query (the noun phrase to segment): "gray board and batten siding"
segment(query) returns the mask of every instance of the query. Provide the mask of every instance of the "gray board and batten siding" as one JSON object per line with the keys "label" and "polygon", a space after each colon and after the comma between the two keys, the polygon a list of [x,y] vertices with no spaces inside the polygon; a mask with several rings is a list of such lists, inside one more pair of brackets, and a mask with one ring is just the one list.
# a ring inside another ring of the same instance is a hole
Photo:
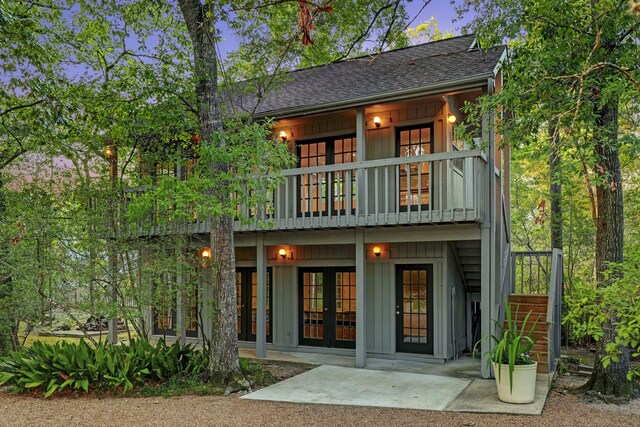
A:
{"label": "gray board and batten siding", "polygon": [[[460,289],[460,281],[457,270],[449,253],[449,246],[447,242],[436,241],[432,242],[413,242],[384,244],[381,256],[377,257],[367,250],[366,274],[367,316],[367,354],[396,356],[396,267],[404,265],[429,264],[433,266],[433,320],[434,324],[433,339],[433,354],[413,357],[423,357],[443,361],[454,356],[452,327],[461,344],[465,341],[465,322],[452,323],[451,301],[452,289]],[[283,265],[277,254],[278,247],[270,247],[267,251],[267,264],[273,268],[273,300],[272,304],[273,338],[271,348],[284,350],[301,349],[299,342],[299,269],[306,267],[330,266],[335,267],[355,266],[355,244],[341,245],[318,245],[296,246],[293,258]],[[326,351],[350,354],[353,350],[340,350],[333,348],[314,347],[309,351]],[[239,248],[245,259],[238,264],[245,266],[253,263],[248,258],[251,248]],[[464,305],[464,293],[458,293],[459,297]]]}

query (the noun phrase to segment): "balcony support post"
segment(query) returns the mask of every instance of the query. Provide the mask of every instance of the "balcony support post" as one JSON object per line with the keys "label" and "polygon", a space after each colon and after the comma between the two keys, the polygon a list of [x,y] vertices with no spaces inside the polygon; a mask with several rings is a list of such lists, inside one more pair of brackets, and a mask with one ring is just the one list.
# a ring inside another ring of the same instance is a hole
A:
{"label": "balcony support post", "polygon": [[[358,107],[356,113],[356,135],[357,143],[356,148],[357,152],[356,155],[358,163],[366,161],[366,125],[364,107]],[[364,185],[365,181],[365,174],[368,172],[363,168],[359,168],[356,173],[356,213],[357,217],[356,224],[358,224],[361,217],[367,214],[365,211],[365,193],[367,190]]]}
{"label": "balcony support post", "polygon": [[257,302],[256,341],[256,358],[266,358],[266,310],[267,302],[266,293],[267,287],[266,280],[267,276],[266,249],[264,243],[264,234],[260,232],[257,236],[256,248],[257,286]]}
{"label": "balcony support post", "polygon": [[357,368],[366,368],[366,352],[367,350],[366,335],[366,247],[364,243],[364,230],[361,228],[356,228],[355,242],[356,266],[356,359],[355,364]]}
{"label": "balcony support post", "polygon": [[176,278],[177,291],[176,312],[176,331],[179,340],[182,345],[186,344],[185,302],[184,298],[185,294],[185,286],[184,279],[182,271],[182,266],[178,266],[178,272]]}

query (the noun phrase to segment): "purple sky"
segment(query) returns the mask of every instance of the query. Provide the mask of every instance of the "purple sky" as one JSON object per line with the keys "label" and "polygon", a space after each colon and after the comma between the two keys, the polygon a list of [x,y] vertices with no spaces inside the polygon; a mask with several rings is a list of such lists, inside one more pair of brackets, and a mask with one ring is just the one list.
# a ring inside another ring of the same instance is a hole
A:
{"label": "purple sky", "polygon": [[[467,22],[467,20],[455,23],[452,21],[458,17],[450,0],[432,0],[419,15],[412,25],[414,27],[421,22],[428,20],[433,15],[436,19],[442,32],[450,31],[455,35],[460,35],[460,26]],[[414,0],[406,6],[411,20],[421,8],[423,4],[423,0]]]}
{"label": "purple sky", "polygon": [[[409,0],[407,7],[407,11],[409,16],[409,20],[416,18],[410,26],[415,27],[419,24],[429,19],[433,16],[438,23],[439,27],[442,32],[450,31],[455,35],[461,34],[460,27],[469,21],[467,18],[458,22],[453,22],[457,17],[454,7],[451,3],[453,0]],[[223,41],[219,42],[218,46],[224,57],[227,52],[235,49],[235,40],[230,37]],[[222,31],[223,37],[229,34],[223,27]],[[425,1],[429,2],[427,6],[418,14],[424,5]]]}

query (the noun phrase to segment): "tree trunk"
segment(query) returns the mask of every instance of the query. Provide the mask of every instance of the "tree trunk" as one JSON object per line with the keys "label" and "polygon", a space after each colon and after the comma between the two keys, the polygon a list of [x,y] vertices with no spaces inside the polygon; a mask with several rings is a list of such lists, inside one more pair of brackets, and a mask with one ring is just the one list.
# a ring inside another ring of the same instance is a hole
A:
{"label": "tree trunk", "polygon": [[[212,270],[213,305],[214,311],[211,316],[211,329],[209,363],[209,372],[213,378],[228,382],[240,374],[237,339],[236,320],[236,297],[234,240],[233,229],[233,219],[225,215],[221,217],[208,217],[211,226]],[[203,143],[213,143],[212,138],[216,131],[222,130],[221,102],[218,90],[216,45],[215,41],[214,2],[205,2],[204,6],[199,0],[178,0],[193,45],[195,65],[194,71],[197,105],[201,135]],[[211,164],[212,172],[226,172],[230,166],[225,164]],[[212,192],[224,191],[225,185],[221,185],[219,189],[212,189]],[[224,200],[224,194],[214,198]]]}
{"label": "tree trunk", "polygon": [[[12,293],[12,285],[11,278],[5,265],[0,264],[0,355],[8,354],[12,347],[12,340],[11,338],[13,321],[10,314],[12,310],[7,310],[4,306],[9,304],[9,299]],[[6,205],[4,184],[0,176],[0,229],[3,228],[6,221]],[[9,236],[0,235],[0,259],[6,260],[9,250]]]}
{"label": "tree trunk", "polygon": [[[549,154],[550,202],[551,249],[555,248],[563,250],[563,223],[562,200],[562,185],[561,180],[562,176],[561,163],[560,138],[557,119],[550,119],[548,123],[549,143]],[[568,343],[569,338],[569,332],[567,324],[561,327],[561,342]],[[561,290],[561,302],[564,310],[564,286]]]}
{"label": "tree trunk", "polygon": [[[596,188],[597,210],[596,246],[595,250],[596,276],[598,286],[608,286],[608,281],[603,277],[609,262],[623,263],[623,209],[622,186],[617,141],[618,125],[617,120],[618,108],[617,101],[609,101],[603,105],[596,104],[596,110],[595,153],[599,163],[596,167],[601,179]],[[604,335],[596,344],[596,353],[593,373],[585,388],[605,395],[613,395],[629,399],[633,394],[633,384],[626,376],[630,368],[630,356],[628,348],[620,348],[619,362],[612,362],[607,368],[603,366],[602,360],[606,353],[606,345],[614,341],[617,331],[613,319],[604,325]]]}
{"label": "tree trunk", "polygon": [[557,121],[553,120],[549,120],[549,139],[550,151],[549,164],[550,186],[550,214],[551,236],[551,248],[563,249],[563,236],[562,199],[561,168],[560,149],[559,130],[557,126]]}

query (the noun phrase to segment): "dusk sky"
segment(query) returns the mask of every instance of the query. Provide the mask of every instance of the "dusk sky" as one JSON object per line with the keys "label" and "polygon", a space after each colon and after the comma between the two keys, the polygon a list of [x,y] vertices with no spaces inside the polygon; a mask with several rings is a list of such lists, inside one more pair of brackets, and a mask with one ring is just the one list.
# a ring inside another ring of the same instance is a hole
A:
{"label": "dusk sky", "polygon": [[[459,35],[461,26],[468,22],[466,19],[459,22],[453,22],[457,17],[454,7],[451,0],[415,0],[409,0],[407,7],[407,11],[409,16],[409,20],[414,20],[410,27],[414,27],[422,22],[434,17],[438,23],[440,28],[443,32],[450,31],[455,35]],[[235,50],[235,41],[231,37],[219,43],[219,47],[223,54],[231,50]],[[420,12],[425,2],[428,2],[427,6]],[[223,36],[228,34],[223,28]]]}

